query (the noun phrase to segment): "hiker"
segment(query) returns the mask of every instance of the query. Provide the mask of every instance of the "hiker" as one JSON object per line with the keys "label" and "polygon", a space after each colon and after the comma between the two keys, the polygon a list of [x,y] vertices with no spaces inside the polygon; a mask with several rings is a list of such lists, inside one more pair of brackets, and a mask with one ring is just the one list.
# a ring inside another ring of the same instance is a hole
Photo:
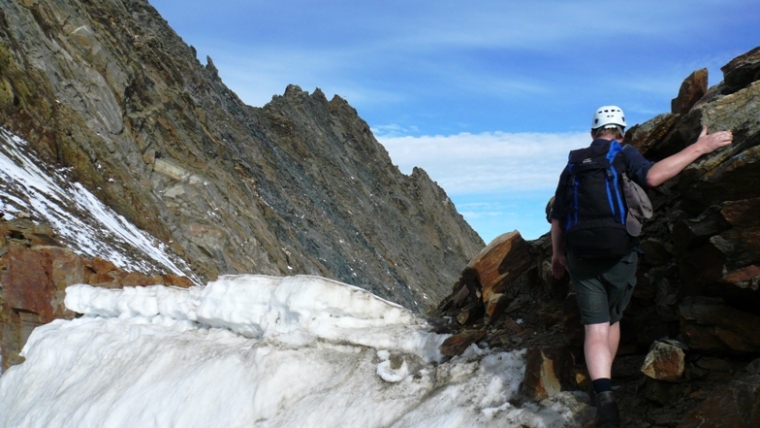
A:
{"label": "hiker", "polygon": [[[655,163],[647,160],[632,145],[622,144],[626,122],[623,111],[618,106],[602,106],[593,115],[591,133],[592,141],[589,148],[571,151],[568,165],[561,174],[550,216],[552,248],[552,275],[559,280],[568,271],[575,288],[582,321],[585,330],[584,351],[587,367],[593,386],[594,398],[592,402],[597,408],[595,426],[618,427],[620,423],[619,412],[612,393],[611,370],[620,339],[620,321],[636,285],[636,272],[640,250],[637,237],[631,235],[631,225],[640,232],[640,220],[633,219],[626,229],[627,211],[621,191],[623,174],[644,189],[657,187],[680,172],[701,156],[730,144],[733,137],[729,130],[709,134],[705,126],[697,141],[679,152]],[[609,169],[600,168],[606,158]]]}

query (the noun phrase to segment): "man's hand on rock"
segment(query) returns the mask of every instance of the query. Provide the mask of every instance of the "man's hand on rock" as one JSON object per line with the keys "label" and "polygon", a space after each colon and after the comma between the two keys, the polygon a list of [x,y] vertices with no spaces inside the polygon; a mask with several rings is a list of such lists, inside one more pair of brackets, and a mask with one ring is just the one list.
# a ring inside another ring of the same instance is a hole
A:
{"label": "man's hand on rock", "polygon": [[710,134],[709,135],[707,126],[703,126],[703,129],[696,143],[701,145],[704,154],[710,153],[720,148],[728,145],[732,143],[733,136],[731,131],[721,131]]}

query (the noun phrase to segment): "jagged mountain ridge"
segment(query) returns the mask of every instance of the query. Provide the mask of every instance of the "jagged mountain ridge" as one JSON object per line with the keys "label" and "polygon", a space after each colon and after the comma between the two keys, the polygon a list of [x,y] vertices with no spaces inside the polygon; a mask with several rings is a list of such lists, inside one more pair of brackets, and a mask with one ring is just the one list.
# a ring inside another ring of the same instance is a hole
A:
{"label": "jagged mountain ridge", "polygon": [[338,95],[329,102],[319,88],[310,94],[293,85],[262,108],[247,107],[221,80],[210,58],[204,67],[196,58],[194,49],[186,44],[145,0],[39,2],[26,0],[4,0],[0,20],[0,123],[26,139],[45,162],[71,168],[72,179],[79,181],[117,212],[168,245],[184,259],[201,279],[212,279],[221,274],[247,272],[274,274],[304,273],[322,275],[367,288],[375,294],[421,311],[437,303],[457,278],[460,269],[484,244],[459,214],[443,190],[418,168],[409,177],[401,173],[352,107]]}

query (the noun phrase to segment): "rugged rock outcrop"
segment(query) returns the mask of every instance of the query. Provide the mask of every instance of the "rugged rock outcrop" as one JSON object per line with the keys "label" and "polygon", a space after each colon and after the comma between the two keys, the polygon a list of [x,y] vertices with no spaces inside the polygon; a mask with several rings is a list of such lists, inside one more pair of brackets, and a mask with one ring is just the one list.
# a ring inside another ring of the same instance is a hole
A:
{"label": "rugged rock outcrop", "polygon": [[51,165],[68,168],[72,180],[82,183],[110,207],[163,242],[184,258],[200,278],[207,281],[225,273],[317,274],[360,286],[420,312],[437,304],[457,278],[459,268],[484,244],[458,213],[444,191],[418,168],[410,176],[402,175],[352,106],[338,96],[328,101],[319,89],[310,94],[293,85],[261,109],[247,106],[223,84],[210,58],[204,67],[195,57],[195,50],[184,43],[145,0],[65,1],[7,0],[0,11],[0,125],[26,139],[39,156]]}
{"label": "rugged rock outcrop", "polygon": [[[656,213],[644,227],[641,244],[643,250],[634,297],[621,324],[623,339],[613,372],[624,415],[633,426],[756,426],[758,422],[758,380],[760,313],[760,73],[760,47],[733,60],[723,68],[724,81],[708,90],[705,70],[697,71],[685,80],[670,112],[630,129],[625,137],[653,162],[677,152],[696,140],[704,125],[711,131],[732,130],[734,137],[733,145],[701,158],[664,186],[648,191]],[[441,324],[441,330],[454,333],[450,341],[462,349],[474,343],[508,347],[528,347],[532,370],[521,389],[529,398],[540,399],[560,389],[583,390],[589,387],[582,356],[582,333],[571,284],[551,278],[551,244],[548,234],[535,241],[523,241],[516,232],[499,237],[469,263],[449,296],[439,305],[438,312],[453,322]]]}
{"label": "rugged rock outcrop", "polygon": [[64,307],[65,288],[72,284],[87,284],[110,288],[120,288],[124,286],[164,285],[179,287],[188,287],[193,284],[189,278],[169,273],[158,275],[149,275],[139,272],[127,272],[117,267],[110,261],[100,258],[90,259],[77,255],[71,250],[61,246],[49,225],[37,224],[25,217],[8,221],[0,221],[0,282],[2,289],[0,296],[0,354],[2,358],[0,372],[21,361],[18,354],[33,328],[59,318],[71,319],[75,314]]}

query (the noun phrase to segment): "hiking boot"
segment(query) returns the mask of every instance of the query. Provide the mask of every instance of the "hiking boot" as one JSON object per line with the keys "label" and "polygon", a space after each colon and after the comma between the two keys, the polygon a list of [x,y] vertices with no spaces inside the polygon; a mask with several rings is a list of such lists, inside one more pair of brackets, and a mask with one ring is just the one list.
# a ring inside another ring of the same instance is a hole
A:
{"label": "hiking boot", "polygon": [[592,407],[596,407],[596,393],[593,387],[593,385],[590,385],[587,391],[589,400],[589,405]]}
{"label": "hiking boot", "polygon": [[594,421],[595,427],[602,428],[620,428],[620,419],[618,407],[613,395],[612,391],[604,391],[606,392],[597,393],[595,398],[597,413]]}

